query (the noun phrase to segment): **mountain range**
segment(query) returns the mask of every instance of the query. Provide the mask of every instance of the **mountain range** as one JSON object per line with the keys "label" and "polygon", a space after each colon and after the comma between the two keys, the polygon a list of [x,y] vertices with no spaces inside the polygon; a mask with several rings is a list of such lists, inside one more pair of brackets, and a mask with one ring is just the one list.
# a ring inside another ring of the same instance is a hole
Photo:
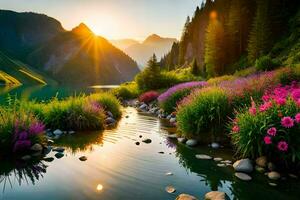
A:
{"label": "mountain range", "polygon": [[143,68],[147,62],[150,57],[155,53],[158,58],[160,58],[170,51],[172,46],[174,42],[178,41],[174,38],[165,38],[160,36],[156,34],[151,34],[153,35],[148,36],[144,41],[140,42],[130,39],[116,40],[112,40],[111,43],[122,50],[128,55],[134,59],[135,60],[136,60],[140,67]]}
{"label": "mountain range", "polygon": [[[55,19],[42,14],[27,12],[19,13],[12,11],[4,10],[0,10],[0,71],[12,76],[24,84],[31,81],[25,81],[29,79],[41,80],[45,83],[52,83],[57,82],[61,84],[83,86],[101,84],[117,84],[122,82],[131,80],[139,70],[135,61],[104,38],[100,36],[95,35],[86,25],[82,23],[70,31],[65,30],[62,26],[60,22]],[[7,64],[7,59],[19,64]]]}

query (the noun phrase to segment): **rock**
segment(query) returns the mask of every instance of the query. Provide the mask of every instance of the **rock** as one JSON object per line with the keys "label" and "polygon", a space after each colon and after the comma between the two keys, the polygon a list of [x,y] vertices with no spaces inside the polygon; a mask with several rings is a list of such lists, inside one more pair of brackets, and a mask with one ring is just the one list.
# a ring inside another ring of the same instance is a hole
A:
{"label": "rock", "polygon": [[161,151],[157,153],[161,154],[165,154],[164,153],[163,151]]}
{"label": "rock", "polygon": [[225,196],[226,196],[224,192],[215,191],[211,191],[211,192],[205,194],[205,200],[225,200]]}
{"label": "rock", "polygon": [[129,115],[126,115],[125,118],[129,118]]}
{"label": "rock", "polygon": [[30,155],[34,157],[39,157],[43,154],[42,153],[41,151],[38,151],[32,154]]}
{"label": "rock", "polygon": [[266,172],[265,171],[265,169],[264,168],[257,165],[255,168],[256,171],[262,173]]}
{"label": "rock", "polygon": [[135,142],[136,145],[140,145],[140,142]]}
{"label": "rock", "polygon": [[172,116],[170,115],[169,115],[165,118],[168,120],[170,120]]}
{"label": "rock", "polygon": [[218,167],[226,167],[226,164],[222,163],[217,164]]}
{"label": "rock", "polygon": [[139,135],[139,138],[142,138],[142,135]]}
{"label": "rock", "polygon": [[20,158],[22,159],[20,160],[27,161],[31,159],[31,156],[30,155],[26,155]]}
{"label": "rock", "polygon": [[52,157],[49,157],[42,159],[47,162],[51,162],[55,159]]}
{"label": "rock", "polygon": [[152,140],[150,139],[145,139],[141,141],[145,143],[148,144],[152,142]]}
{"label": "rock", "polygon": [[35,144],[32,146],[31,146],[30,150],[35,151],[42,151],[43,150],[43,146],[40,144],[37,143]]}
{"label": "rock", "polygon": [[290,174],[292,173],[288,174],[289,176],[290,177],[296,179],[298,178],[298,176],[294,174]]}
{"label": "rock", "polygon": [[105,123],[109,125],[112,124],[113,124],[117,121],[116,120],[110,117],[109,117],[105,119]]}
{"label": "rock", "polygon": [[194,156],[198,159],[207,160],[211,160],[212,158],[213,157],[203,154],[198,154]]}
{"label": "rock", "polygon": [[187,194],[179,194],[181,195],[177,196],[176,200],[199,200],[197,198],[191,195]]}
{"label": "rock", "polygon": [[49,139],[47,141],[48,144],[53,144],[55,142],[53,140]]}
{"label": "rock", "polygon": [[59,129],[57,129],[52,133],[56,136],[60,136],[64,133]]}
{"label": "rock", "polygon": [[87,159],[87,157],[86,156],[82,156],[78,159],[81,161],[86,161]]}
{"label": "rock", "polygon": [[58,159],[62,158],[64,155],[63,153],[59,152],[55,154],[55,157]]}
{"label": "rock", "polygon": [[65,150],[65,148],[61,147],[56,147],[58,148],[54,148],[53,151],[60,152],[64,152]]}
{"label": "rock", "polygon": [[183,143],[184,143],[188,140],[185,138],[177,138],[178,142]]}
{"label": "rock", "polygon": [[173,139],[177,138],[177,134],[169,134],[168,137],[169,138]]}
{"label": "rock", "polygon": [[164,175],[169,176],[173,175],[173,173],[172,172],[168,172]]}
{"label": "rock", "polygon": [[173,193],[177,190],[172,186],[168,186],[164,189],[169,193]]}
{"label": "rock", "polygon": [[148,106],[146,104],[142,104],[139,108],[139,109],[144,110],[146,110]]}
{"label": "rock", "polygon": [[266,156],[262,156],[256,159],[256,163],[259,167],[266,168],[267,166],[267,160]]}
{"label": "rock", "polygon": [[217,149],[221,147],[220,146],[218,143],[214,142],[211,144],[211,146],[213,149]]}
{"label": "rock", "polygon": [[232,164],[232,161],[228,160],[225,160],[224,163],[227,164]]}
{"label": "rock", "polygon": [[75,131],[71,130],[67,132],[69,133],[67,134],[75,134]]}
{"label": "rock", "polygon": [[276,180],[280,179],[281,176],[280,175],[278,172],[273,171],[268,173],[268,178],[272,180]]}
{"label": "rock", "polygon": [[233,165],[233,166],[235,170],[235,171],[247,173],[251,173],[253,170],[253,166],[250,159],[243,159],[236,161]]}
{"label": "rock", "polygon": [[175,123],[176,122],[176,118],[172,118],[168,121],[170,121],[170,123]]}
{"label": "rock", "polygon": [[277,184],[272,182],[269,182],[269,185],[275,187],[277,186]]}
{"label": "rock", "polygon": [[276,169],[276,167],[274,163],[270,162],[269,161],[268,166],[269,171],[275,171]]}
{"label": "rock", "polygon": [[213,159],[214,161],[218,162],[224,160],[221,158],[217,157]]}
{"label": "rock", "polygon": [[193,139],[190,139],[186,141],[186,145],[192,147],[196,146],[198,144],[197,140]]}
{"label": "rock", "polygon": [[238,172],[234,174],[236,175],[235,176],[240,179],[244,181],[249,181],[253,179],[248,175],[244,173]]}
{"label": "rock", "polygon": [[112,113],[109,111],[106,112],[106,113],[108,117],[114,118],[112,117],[114,117]]}

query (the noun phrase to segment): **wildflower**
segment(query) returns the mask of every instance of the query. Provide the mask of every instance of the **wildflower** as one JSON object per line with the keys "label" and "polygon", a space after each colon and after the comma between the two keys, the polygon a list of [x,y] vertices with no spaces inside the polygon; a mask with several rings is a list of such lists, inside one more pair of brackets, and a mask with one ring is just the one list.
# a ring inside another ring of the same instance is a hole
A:
{"label": "wildflower", "polygon": [[232,130],[234,133],[238,133],[240,130],[239,126],[237,125],[235,125],[232,129]]}
{"label": "wildflower", "polygon": [[294,89],[291,93],[291,95],[294,101],[299,102],[300,98],[300,89]]}
{"label": "wildflower", "polygon": [[255,103],[253,99],[252,98],[251,96],[251,108],[249,108],[249,111],[251,115],[256,115],[257,112]]}
{"label": "wildflower", "polygon": [[295,119],[296,123],[300,123],[300,113],[298,113],[297,115],[296,113]]}
{"label": "wildflower", "polygon": [[31,145],[31,141],[29,140],[19,140],[17,141],[16,141],[13,148],[13,152],[22,151],[20,150],[25,150],[29,149]]}
{"label": "wildflower", "polygon": [[265,144],[270,145],[268,144],[272,144],[272,141],[270,136],[265,136],[264,139]]}
{"label": "wildflower", "polygon": [[267,133],[269,134],[267,135],[275,136],[277,132],[277,129],[275,127],[271,127],[273,128],[268,129]]}
{"label": "wildflower", "polygon": [[28,133],[24,131],[18,134],[18,140],[27,140],[28,138]]}
{"label": "wildflower", "polygon": [[270,100],[270,96],[265,94],[265,96],[264,94],[262,98],[264,102],[268,102]]}
{"label": "wildflower", "polygon": [[277,146],[278,150],[283,151],[287,151],[288,149],[288,143],[285,141],[280,141]]}
{"label": "wildflower", "polygon": [[264,112],[268,110],[268,109],[272,107],[272,102],[265,102],[264,104],[260,106],[260,112]]}
{"label": "wildflower", "polygon": [[29,128],[29,134],[34,135],[38,134],[43,133],[45,129],[45,125],[39,122],[35,122],[31,124]]}
{"label": "wildflower", "polygon": [[283,117],[281,120],[281,125],[286,128],[290,128],[294,126],[294,120],[290,117]]}
{"label": "wildflower", "polygon": [[157,99],[159,95],[159,93],[155,91],[149,91],[143,94],[139,97],[139,101],[146,103],[148,103]]}
{"label": "wildflower", "polygon": [[281,106],[286,104],[286,99],[282,98],[276,98],[275,100],[276,104],[281,105]]}

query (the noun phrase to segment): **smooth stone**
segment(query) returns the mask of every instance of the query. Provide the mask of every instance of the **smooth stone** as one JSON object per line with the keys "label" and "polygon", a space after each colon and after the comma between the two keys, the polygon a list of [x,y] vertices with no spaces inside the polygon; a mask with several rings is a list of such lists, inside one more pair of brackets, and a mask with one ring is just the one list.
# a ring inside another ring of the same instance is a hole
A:
{"label": "smooth stone", "polygon": [[213,159],[214,161],[218,162],[224,160],[222,158],[218,157],[217,157]]}
{"label": "smooth stone", "polygon": [[43,150],[43,146],[40,144],[37,143],[35,144],[32,146],[31,146],[30,150],[35,151],[42,151]]}
{"label": "smooth stone", "polygon": [[55,159],[52,157],[49,157],[42,159],[47,162],[51,162]]}
{"label": "smooth stone", "polygon": [[266,172],[265,171],[265,169],[264,168],[257,165],[255,168],[256,171],[262,173]]}
{"label": "smooth stone", "polygon": [[172,118],[168,121],[170,121],[170,123],[175,123],[176,122],[176,118]]}
{"label": "smooth stone", "polygon": [[250,159],[246,158],[248,159],[243,159],[236,161],[233,165],[233,166],[235,170],[236,171],[240,172],[251,173],[253,170],[253,166]]}
{"label": "smooth stone", "polygon": [[64,152],[65,150],[65,148],[61,147],[56,147],[58,148],[54,148],[52,151],[60,152]]}
{"label": "smooth stone", "polygon": [[140,145],[140,142],[135,142],[136,145]]}
{"label": "smooth stone", "polygon": [[203,154],[198,154],[194,156],[198,159],[207,160],[211,160],[212,158],[213,157]]}
{"label": "smooth stone", "polygon": [[211,191],[211,192],[205,194],[205,200],[225,200],[225,196],[226,196],[224,192],[215,191]]}
{"label": "smooth stone", "polygon": [[168,137],[169,138],[173,139],[177,138],[177,134],[169,134]]}
{"label": "smooth stone", "polygon": [[290,174],[292,173],[288,174],[289,176],[290,177],[296,179],[298,178],[298,176],[294,174]]}
{"label": "smooth stone", "polygon": [[266,156],[260,156],[262,157],[258,157],[256,160],[256,164],[260,167],[264,168],[267,167],[267,160]]}
{"label": "smooth stone", "polygon": [[269,161],[268,166],[269,171],[275,171],[276,169],[276,167],[274,163],[270,162]]}
{"label": "smooth stone", "polygon": [[188,140],[185,138],[177,138],[178,142],[183,143],[184,143]]}
{"label": "smooth stone", "polygon": [[223,163],[220,163],[216,165],[219,167],[226,167],[227,165]]}
{"label": "smooth stone", "polygon": [[199,200],[197,198],[191,195],[187,194],[181,194],[175,198],[177,199],[175,200]]}
{"label": "smooth stone", "polygon": [[198,141],[194,139],[190,139],[186,141],[186,145],[192,147],[196,146],[198,143]]}
{"label": "smooth stone", "polygon": [[26,155],[20,158],[24,161],[27,161],[31,159],[31,156],[30,155]]}
{"label": "smooth stone", "polygon": [[147,109],[147,105],[146,104],[142,104],[139,108],[139,109],[143,110]]}
{"label": "smooth stone", "polygon": [[168,120],[170,120],[172,116],[170,115],[169,115],[165,118]]}
{"label": "smooth stone", "polygon": [[164,152],[160,151],[162,152],[157,152],[160,154],[164,154]]}
{"label": "smooth stone", "polygon": [[54,135],[59,136],[63,134],[63,133],[60,129],[56,129],[53,133]]}
{"label": "smooth stone", "polygon": [[116,120],[110,117],[109,117],[105,119],[105,123],[108,124],[113,124],[117,121]]}
{"label": "smooth stone", "polygon": [[51,146],[46,146],[43,151],[44,154],[46,155],[50,153],[52,151],[53,147]]}
{"label": "smooth stone", "polygon": [[145,139],[141,141],[145,143],[148,144],[152,142],[152,140],[150,139]]}
{"label": "smooth stone", "polygon": [[227,164],[232,164],[232,161],[228,160],[225,160],[224,163]]}
{"label": "smooth stone", "polygon": [[59,152],[55,154],[55,157],[58,159],[62,158],[64,155],[63,153]]}
{"label": "smooth stone", "polygon": [[112,113],[109,111],[106,112],[107,116],[108,116],[112,118],[114,117]]}
{"label": "smooth stone", "polygon": [[253,179],[248,175],[244,173],[238,172],[234,174],[236,175],[235,176],[240,179],[244,181],[249,181]]}
{"label": "smooth stone", "polygon": [[217,149],[221,147],[220,146],[218,143],[214,142],[211,144],[211,146],[213,149]]}
{"label": "smooth stone", "polygon": [[269,182],[269,185],[275,187],[278,185],[275,183]]}
{"label": "smooth stone", "polygon": [[53,140],[49,139],[47,141],[48,144],[53,144],[55,142]]}
{"label": "smooth stone", "polygon": [[169,176],[173,175],[173,173],[172,172],[168,172],[164,175]]}
{"label": "smooth stone", "polygon": [[272,180],[276,180],[280,179],[281,176],[280,175],[278,172],[273,171],[268,173],[268,178]]}
{"label": "smooth stone", "polygon": [[75,134],[75,131],[71,130],[72,131],[68,131],[68,134]]}
{"label": "smooth stone", "polygon": [[169,193],[173,193],[177,190],[172,186],[168,186],[164,189]]}
{"label": "smooth stone", "polygon": [[78,159],[81,161],[86,161],[87,159],[87,157],[86,156],[82,156]]}

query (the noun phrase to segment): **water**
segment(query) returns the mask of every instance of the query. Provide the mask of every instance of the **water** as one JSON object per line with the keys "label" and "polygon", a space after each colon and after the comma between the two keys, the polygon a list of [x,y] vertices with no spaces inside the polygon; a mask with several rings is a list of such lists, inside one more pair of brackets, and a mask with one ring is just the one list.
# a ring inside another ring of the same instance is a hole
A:
{"label": "water", "polygon": [[[155,199],[174,200],[179,193],[186,193],[196,196],[199,200],[208,192],[212,190],[224,191],[232,199],[252,200],[257,199],[271,200],[288,199],[299,199],[300,193],[300,184],[296,181],[288,181],[280,182],[277,188],[268,185],[268,180],[264,175],[252,174],[254,180],[250,182],[243,182],[236,179],[232,168],[228,167],[224,168],[217,167],[216,162],[195,159],[195,154],[202,153],[227,159],[232,159],[232,152],[226,149],[214,150],[205,147],[197,148],[190,148],[171,140],[167,139],[166,135],[171,129],[167,128],[163,122],[156,118],[138,113],[134,108],[124,108],[123,117],[115,129],[102,132],[86,133],[77,133],[71,136],[66,136],[55,143],[67,148],[65,156],[52,162],[38,162],[28,166],[18,162],[13,163],[1,162],[0,169],[0,199],[22,200],[26,199],[35,200],[41,199],[46,200],[74,199],[139,200]],[[174,194],[167,193],[164,188],[169,185],[173,185],[177,189]],[[152,141],[149,145],[140,141],[149,137]],[[88,160],[84,162],[79,161],[79,156],[87,156]],[[165,172],[172,172],[173,176],[166,176]],[[54,157],[54,153],[50,153],[48,157]],[[135,145],[136,140],[140,142],[139,146]],[[161,150],[165,153],[160,155]]]}

